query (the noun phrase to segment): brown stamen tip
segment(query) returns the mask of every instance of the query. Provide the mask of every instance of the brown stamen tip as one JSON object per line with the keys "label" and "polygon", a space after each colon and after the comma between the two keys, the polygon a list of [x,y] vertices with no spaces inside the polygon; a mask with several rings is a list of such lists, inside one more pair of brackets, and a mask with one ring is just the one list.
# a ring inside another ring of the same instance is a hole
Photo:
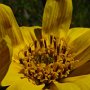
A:
{"label": "brown stamen tip", "polygon": [[31,52],[31,48],[30,46],[28,50],[29,52],[30,54]]}
{"label": "brown stamen tip", "polygon": [[54,36],[50,35],[50,44],[52,44],[53,37]]}
{"label": "brown stamen tip", "polygon": [[54,49],[56,49],[56,40],[54,40]]}
{"label": "brown stamen tip", "polygon": [[56,40],[56,37],[53,38]]}
{"label": "brown stamen tip", "polygon": [[27,51],[24,51],[24,55],[26,58],[27,54]]}
{"label": "brown stamen tip", "polygon": [[35,48],[37,48],[37,41],[35,39],[34,44]]}
{"label": "brown stamen tip", "polygon": [[60,43],[58,47],[57,45],[57,55],[59,55],[60,49]]}
{"label": "brown stamen tip", "polygon": [[55,55],[54,57],[55,63],[57,60],[57,55]]}
{"label": "brown stamen tip", "polygon": [[20,60],[20,64],[24,64],[22,59],[20,57],[19,62]]}
{"label": "brown stamen tip", "polygon": [[63,62],[64,65],[66,61],[66,60],[64,57]]}
{"label": "brown stamen tip", "polygon": [[62,51],[64,55],[66,51],[66,47],[64,46],[63,45],[62,50]]}
{"label": "brown stamen tip", "polygon": [[46,40],[44,40],[44,43],[46,49],[47,47]]}
{"label": "brown stamen tip", "polygon": [[41,38],[40,42],[40,46],[42,49],[43,45],[43,40]]}

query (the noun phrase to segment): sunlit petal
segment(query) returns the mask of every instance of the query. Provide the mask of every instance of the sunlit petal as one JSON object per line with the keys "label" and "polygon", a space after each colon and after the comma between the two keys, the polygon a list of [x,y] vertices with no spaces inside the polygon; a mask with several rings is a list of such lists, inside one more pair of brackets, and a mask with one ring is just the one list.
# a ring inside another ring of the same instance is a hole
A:
{"label": "sunlit petal", "polygon": [[8,88],[6,89],[9,90],[43,90],[41,89],[45,86],[43,85],[37,85],[39,86],[32,84],[32,83],[27,80],[29,79],[22,79],[24,80],[19,80],[15,83],[13,84]]}

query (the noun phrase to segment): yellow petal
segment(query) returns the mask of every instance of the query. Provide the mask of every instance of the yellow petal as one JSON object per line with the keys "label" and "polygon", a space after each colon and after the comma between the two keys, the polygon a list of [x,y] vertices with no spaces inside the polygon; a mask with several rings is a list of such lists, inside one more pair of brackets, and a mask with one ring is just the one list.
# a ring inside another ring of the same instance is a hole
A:
{"label": "yellow petal", "polygon": [[0,76],[0,82],[2,80],[8,70],[9,66],[11,62],[12,52],[12,46],[10,38],[8,36],[4,36],[6,37],[1,39],[0,37],[0,73],[1,71]]}
{"label": "yellow petal", "polygon": [[88,75],[87,75],[80,79],[74,82],[76,84],[82,89],[80,90],[90,90],[90,74]]}
{"label": "yellow petal", "polygon": [[75,68],[78,67],[83,64],[89,60],[90,60],[90,54],[89,56],[90,52],[90,29],[88,28],[73,28],[69,31],[68,35],[67,39],[68,37],[67,43],[68,41],[68,46],[72,47],[71,48],[71,53],[72,51],[75,55],[75,59],[79,60],[79,62],[76,66],[75,64]]}
{"label": "yellow petal", "polygon": [[33,83],[26,78],[21,79],[21,77],[25,77],[23,76],[25,75],[18,73],[21,69],[22,67],[17,63],[13,61],[12,62],[10,66],[9,71],[8,70],[7,74],[3,80],[1,84],[3,85],[1,86],[5,86],[10,85],[10,87],[6,90],[43,90],[41,89],[45,86],[43,85],[38,85],[38,86],[33,84]]}
{"label": "yellow petal", "polygon": [[[85,28],[77,27],[78,28],[73,28],[69,29],[69,31],[67,35],[68,37],[67,36],[68,40],[68,43],[71,43],[82,35],[89,31],[90,29],[89,28]],[[83,36],[83,38],[84,38],[84,37]]]}
{"label": "yellow petal", "polygon": [[43,90],[41,89],[45,86],[43,85],[35,85],[29,82],[28,79],[22,79],[24,80],[19,80],[15,83],[13,84],[8,88],[6,89],[9,90]]}
{"label": "yellow petal", "polygon": [[13,51],[13,57],[17,57],[18,54],[21,50],[26,49],[24,48],[28,46],[24,43],[14,46]]}
{"label": "yellow petal", "polygon": [[14,16],[12,11],[11,8],[3,4],[0,4],[0,26],[1,24],[0,28],[1,26],[0,32],[2,33],[0,33],[2,37],[6,35],[7,33],[11,39],[11,40],[13,44],[13,46],[14,46],[23,42],[23,40],[21,32],[19,27]]}
{"label": "yellow petal", "polygon": [[[90,90],[90,74],[86,75],[85,75],[74,77],[66,78],[64,81],[64,83],[74,83],[76,85],[81,89],[79,90]],[[74,90],[74,89],[73,88],[73,90]]]}
{"label": "yellow petal", "polygon": [[62,83],[55,82],[56,87],[57,85],[58,90],[90,90],[90,74],[88,75],[79,76],[75,77],[72,77],[64,79]]}
{"label": "yellow petal", "polygon": [[67,32],[70,26],[72,15],[72,0],[47,0],[46,5],[44,11],[43,19],[42,24],[42,28],[43,32],[47,34],[47,33],[51,34],[52,33],[58,35],[60,31],[60,29],[61,29],[66,32],[66,30]]}
{"label": "yellow petal", "polygon": [[23,75],[18,73],[21,69],[22,68],[19,64],[18,62],[12,61],[10,65],[9,69],[5,77],[2,82],[2,85],[5,86],[10,85],[14,83],[18,80],[20,80],[20,77],[23,77]]}
{"label": "yellow petal", "polygon": [[[79,86],[74,83],[69,83],[71,82],[67,83],[61,83],[55,82],[54,84],[56,85],[57,89],[55,90],[81,90],[80,87],[77,87]],[[86,90],[85,88],[84,90]]]}

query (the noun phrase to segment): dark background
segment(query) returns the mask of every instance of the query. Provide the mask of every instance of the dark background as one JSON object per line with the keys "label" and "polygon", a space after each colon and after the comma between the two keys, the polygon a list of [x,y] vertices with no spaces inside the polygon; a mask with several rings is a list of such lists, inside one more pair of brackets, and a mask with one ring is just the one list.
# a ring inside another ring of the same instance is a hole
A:
{"label": "dark background", "polygon": [[[12,9],[19,25],[22,26],[22,25],[26,26],[41,25],[42,23],[42,18],[44,7],[44,3],[43,5],[44,0],[0,0],[0,2],[10,6]],[[78,27],[76,26],[85,27],[90,27],[90,0],[72,0],[73,2],[73,16],[72,20],[71,27]]]}

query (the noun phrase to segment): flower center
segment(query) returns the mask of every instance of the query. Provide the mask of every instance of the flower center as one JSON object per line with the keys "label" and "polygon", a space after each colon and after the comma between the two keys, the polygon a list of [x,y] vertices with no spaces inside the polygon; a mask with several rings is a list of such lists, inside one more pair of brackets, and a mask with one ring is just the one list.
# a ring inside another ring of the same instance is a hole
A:
{"label": "flower center", "polygon": [[20,52],[21,53],[22,53],[24,57],[23,58],[19,57],[20,64],[23,65],[23,69],[21,70],[21,74],[22,72],[28,79],[32,79],[37,85],[43,84],[41,83],[49,84],[54,81],[59,81],[63,78],[67,77],[67,76],[72,69],[73,65],[77,60],[74,60],[73,55],[69,53],[69,51],[66,44],[65,40],[61,39],[57,40],[58,39],[51,35],[50,36],[50,43],[48,46],[46,40],[41,39],[40,41],[35,40],[34,43],[34,51],[30,46],[26,49]]}

